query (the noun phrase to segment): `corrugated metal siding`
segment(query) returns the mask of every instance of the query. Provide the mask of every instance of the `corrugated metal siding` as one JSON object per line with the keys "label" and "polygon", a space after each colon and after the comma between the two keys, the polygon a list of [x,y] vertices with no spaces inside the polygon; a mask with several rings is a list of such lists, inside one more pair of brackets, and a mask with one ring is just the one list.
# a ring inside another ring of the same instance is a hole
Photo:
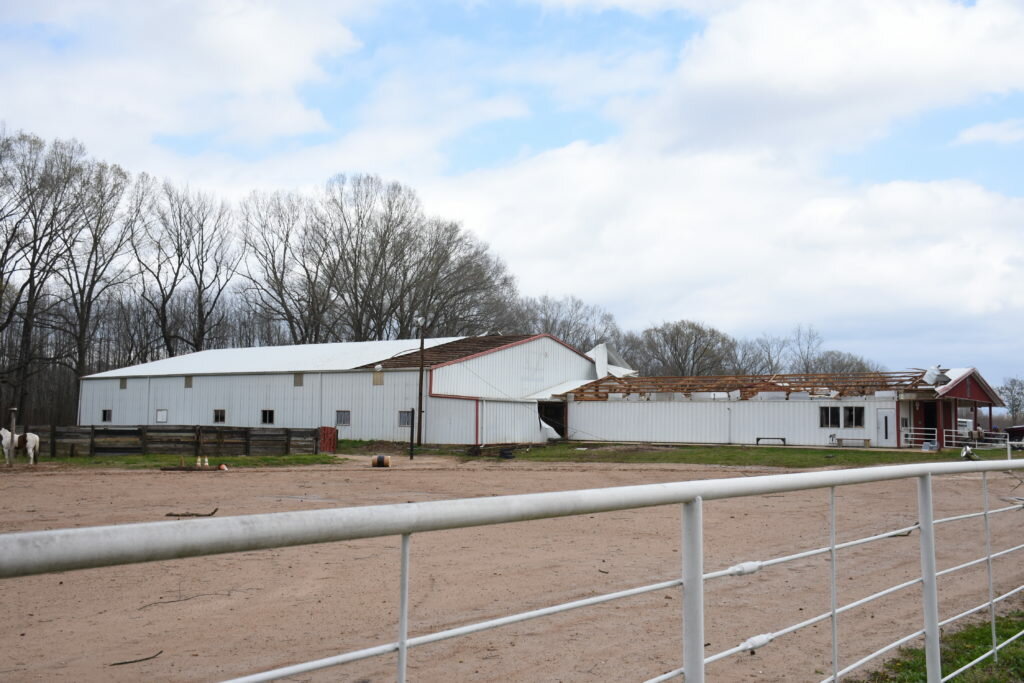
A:
{"label": "corrugated metal siding", "polygon": [[[416,410],[417,402],[418,371],[389,371],[383,373],[384,385],[373,385],[373,371],[349,373],[330,373],[323,375],[323,406],[320,418],[322,425],[334,425],[336,410],[351,410],[351,427],[339,427],[339,438],[363,440],[377,439],[393,441],[409,441],[411,428],[399,426],[399,411]],[[429,399],[423,409],[431,410]]]}
{"label": "corrugated metal siding", "polygon": [[[409,441],[411,428],[399,426],[399,412],[417,408],[418,370],[384,372],[384,385],[373,385],[373,371],[333,373],[304,373],[302,387],[294,386],[294,374],[192,376],[192,388],[185,388],[184,376],[127,379],[127,389],[120,390],[120,379],[86,379],[82,381],[81,425],[127,425],[156,424],[156,410],[167,410],[166,424],[213,425],[214,410],[225,410],[225,426],[260,427],[263,410],[274,410],[274,426],[300,428],[335,424],[337,410],[349,410],[351,425],[339,427],[339,439]],[[472,444],[477,443],[477,401],[429,397],[425,397],[424,436],[425,443]],[[487,401],[481,405],[480,429],[488,443],[524,442],[542,442],[536,402],[516,403]],[[101,422],[102,409],[112,409],[112,422]]]}
{"label": "corrugated metal siding", "polygon": [[149,379],[148,414],[136,424],[155,424],[157,410],[167,410],[167,424],[213,425],[214,410],[224,410],[227,425],[251,427],[265,426],[262,422],[262,410],[274,410],[274,426],[295,427],[318,427],[320,380],[319,374],[308,373],[303,375],[303,387],[294,386],[293,374],[282,375],[214,376],[193,376],[191,388],[186,388],[184,377],[156,377]]}
{"label": "corrugated metal siding", "polygon": [[[827,401],[732,401],[724,402],[684,401],[613,401],[601,402],[581,401],[568,403],[569,439],[584,440],[755,444],[758,437],[783,437],[788,444],[827,446],[831,443],[830,436],[876,439],[877,408],[895,408],[894,399],[856,399]],[[819,426],[819,408],[825,406],[864,406],[864,428],[823,428]]]}
{"label": "corrugated metal siding", "polygon": [[480,410],[481,443],[486,444],[517,443],[543,443],[547,440],[541,430],[540,420],[536,403],[488,401],[481,401]]}
{"label": "corrugated metal siding", "polygon": [[[149,380],[145,378],[132,378],[127,380],[127,389],[120,389],[120,379],[82,380],[80,400],[80,425],[132,425],[145,424],[147,411],[147,388]],[[106,409],[112,410],[112,420],[108,423],[102,422],[102,411]]]}
{"label": "corrugated metal siding", "polygon": [[574,378],[597,379],[593,362],[549,338],[541,338],[467,360],[441,367],[433,371],[432,393],[489,398],[522,398]]}
{"label": "corrugated metal siding", "polygon": [[430,397],[427,402],[424,420],[424,440],[429,443],[446,444],[476,444],[476,401],[470,400],[436,398]]}

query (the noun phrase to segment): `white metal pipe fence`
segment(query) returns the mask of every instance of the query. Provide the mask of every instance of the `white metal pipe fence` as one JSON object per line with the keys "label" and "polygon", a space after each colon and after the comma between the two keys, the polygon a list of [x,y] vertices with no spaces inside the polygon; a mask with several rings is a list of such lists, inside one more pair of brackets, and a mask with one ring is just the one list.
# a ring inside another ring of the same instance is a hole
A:
{"label": "white metal pipe fence", "polygon": [[[1024,544],[993,552],[988,522],[992,515],[1024,509],[1024,503],[990,509],[987,472],[1024,469],[1024,460],[907,465],[583,490],[194,520],[16,533],[0,535],[0,578],[123,564],[397,535],[401,537],[400,608],[397,641],[234,679],[239,682],[272,680],[389,653],[398,653],[397,679],[404,682],[409,648],[566,611],[659,590],[683,588],[683,630],[680,667],[649,680],[662,681],[683,676],[688,683],[704,681],[705,666],[735,654],[761,648],[779,638],[826,620],[832,623],[832,674],[823,680],[831,682],[896,648],[924,635],[929,683],[944,681],[991,656],[1021,636],[1024,631],[1000,643],[995,634],[995,606],[1024,590],[1024,585],[996,596],[992,579],[991,560],[1024,550]],[[682,565],[677,578],[409,638],[408,634],[411,535],[424,532],[667,505],[682,505]],[[720,578],[745,575],[791,561],[828,553],[832,558],[830,610],[772,632],[753,635],[735,647],[704,656],[704,582]],[[830,488],[829,545],[777,558],[747,561],[722,570],[703,571],[703,501],[817,489]],[[920,531],[921,576],[843,605],[838,604],[835,571],[837,551],[914,531]],[[918,522],[911,526],[837,544],[835,487],[914,478],[918,481]],[[851,610],[918,584],[922,587],[922,627],[854,662],[841,667],[841,645],[836,630],[837,617]],[[940,662],[939,628],[988,608],[992,625],[992,649],[973,663],[943,677]],[[985,557],[940,571],[936,570],[934,526],[958,522],[983,516],[985,523]],[[939,621],[937,578],[981,564],[988,565],[988,601],[959,614]],[[968,473],[983,474],[982,512],[933,520],[932,477]]]}
{"label": "white metal pipe fence", "polygon": [[978,430],[944,430],[943,434],[945,447],[957,447],[970,446],[977,449],[1005,449],[1008,459],[1012,458],[1011,451],[1011,446],[1008,433]]}

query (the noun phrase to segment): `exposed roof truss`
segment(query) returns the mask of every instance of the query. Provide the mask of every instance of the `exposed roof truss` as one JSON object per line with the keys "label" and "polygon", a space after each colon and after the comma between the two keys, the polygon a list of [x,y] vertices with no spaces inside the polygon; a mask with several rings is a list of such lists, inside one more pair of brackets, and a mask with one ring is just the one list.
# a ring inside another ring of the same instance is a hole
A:
{"label": "exposed roof truss", "polygon": [[924,371],[913,370],[900,372],[750,375],[674,377],[607,377],[582,386],[566,394],[578,401],[607,401],[610,394],[634,395],[671,392],[691,395],[695,393],[738,392],[741,399],[749,399],[761,392],[784,392],[788,394],[804,391],[812,396],[867,396],[879,391],[912,390],[926,387],[923,380]]}

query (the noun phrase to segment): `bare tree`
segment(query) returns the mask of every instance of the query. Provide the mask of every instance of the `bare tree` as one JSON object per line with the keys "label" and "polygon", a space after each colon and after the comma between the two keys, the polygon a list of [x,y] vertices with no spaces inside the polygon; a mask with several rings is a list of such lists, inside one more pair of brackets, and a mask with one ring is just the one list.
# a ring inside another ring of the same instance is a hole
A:
{"label": "bare tree", "polygon": [[[92,350],[96,342],[101,307],[111,291],[125,284],[131,277],[129,266],[130,239],[141,214],[143,195],[138,189],[129,193],[129,176],[119,167],[97,162],[89,162],[85,174],[81,219],[76,228],[65,235],[62,247],[61,265],[56,274],[62,284],[61,305],[57,310],[52,325],[67,338],[69,347],[61,362],[73,371],[77,378],[93,370]],[[77,382],[73,394],[77,397]]]}
{"label": "bare tree", "polygon": [[186,296],[182,298],[186,308],[182,337],[192,351],[200,351],[213,346],[220,346],[225,330],[226,313],[223,298],[235,275],[241,259],[241,253],[235,246],[232,231],[232,216],[227,204],[202,193],[185,191],[182,200],[189,219],[189,235],[187,257],[184,264],[186,275]]}
{"label": "bare tree", "polygon": [[29,391],[29,381],[37,361],[52,362],[53,358],[41,358],[41,346],[36,338],[39,323],[56,301],[50,285],[63,255],[62,248],[81,220],[86,169],[84,148],[78,142],[58,140],[48,144],[38,137],[20,133],[7,150],[10,156],[3,173],[3,184],[14,197],[13,236],[16,245],[10,249],[18,256],[14,272],[8,284],[14,285],[6,292],[11,309],[18,318],[19,338],[15,354],[11,361],[14,389],[13,401],[23,416]]}
{"label": "bare tree", "polygon": [[339,340],[338,287],[332,286],[337,277],[335,247],[332,243],[333,232],[325,219],[319,216],[310,198],[288,193],[260,194],[254,193],[241,205],[241,218],[244,243],[248,258],[242,271],[244,298],[255,318],[283,324],[287,330],[288,341],[293,344],[314,343]]}
{"label": "bare tree", "polygon": [[174,356],[184,350],[197,351],[207,347],[213,330],[221,323],[223,314],[220,302],[238,266],[240,255],[233,245],[230,224],[230,212],[226,204],[200,192],[177,187],[166,180],[158,190],[149,192],[147,220],[140,221],[132,242],[142,280],[141,297],[151,308],[159,328],[166,356]]}
{"label": "bare tree", "polygon": [[794,330],[790,338],[790,357],[789,370],[795,373],[815,373],[820,371],[818,362],[823,343],[823,339],[819,332],[811,326],[798,325]]}
{"label": "bare tree", "polygon": [[573,295],[557,299],[545,295],[537,298],[524,298],[522,304],[527,324],[530,332],[550,334],[585,352],[601,342],[614,342],[622,335],[613,315],[597,305],[588,304]]}
{"label": "bare tree", "polygon": [[395,311],[393,333],[398,339],[415,335],[414,321],[417,311],[425,317],[427,334],[459,336],[500,331],[510,323],[509,313],[517,298],[515,283],[502,261],[490,255],[487,246],[461,230],[457,224],[434,219],[423,229],[408,297],[400,302]]}
{"label": "bare tree", "polygon": [[645,357],[640,361],[643,374],[673,376],[699,376],[724,374],[729,371],[730,360],[735,354],[735,340],[721,331],[695,322],[682,320],[646,329],[641,335],[641,350]]}
{"label": "bare tree", "polygon": [[865,358],[852,353],[832,350],[828,350],[819,354],[815,362],[815,372],[836,374],[883,371],[884,367]]}
{"label": "bare tree", "polygon": [[1018,377],[1004,378],[1003,385],[999,387],[997,391],[1005,404],[1010,418],[1011,424],[1015,425],[1024,422],[1024,380]]}

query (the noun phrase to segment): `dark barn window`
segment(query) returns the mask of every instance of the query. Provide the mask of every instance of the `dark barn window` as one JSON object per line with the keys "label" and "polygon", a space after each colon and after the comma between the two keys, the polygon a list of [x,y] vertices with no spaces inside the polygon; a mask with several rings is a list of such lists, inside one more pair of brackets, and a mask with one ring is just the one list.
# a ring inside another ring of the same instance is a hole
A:
{"label": "dark barn window", "polygon": [[835,406],[829,407],[820,407],[819,411],[820,419],[820,427],[825,428],[836,428],[840,427],[840,412],[839,407]]}
{"label": "dark barn window", "polygon": [[864,407],[848,406],[844,408],[844,426],[848,428],[853,427],[864,427]]}

